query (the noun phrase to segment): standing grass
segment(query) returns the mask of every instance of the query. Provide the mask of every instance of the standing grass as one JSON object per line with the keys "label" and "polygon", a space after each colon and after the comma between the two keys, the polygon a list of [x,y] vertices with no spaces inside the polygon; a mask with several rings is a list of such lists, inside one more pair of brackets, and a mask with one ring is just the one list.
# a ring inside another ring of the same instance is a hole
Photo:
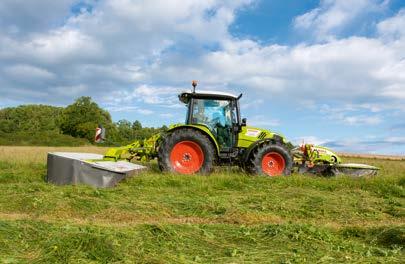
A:
{"label": "standing grass", "polygon": [[337,263],[341,262],[372,263],[384,262],[399,263],[404,259],[405,233],[404,216],[405,186],[405,161],[395,161],[357,158],[349,160],[377,166],[382,169],[376,177],[356,179],[347,177],[325,178],[303,175],[273,178],[248,176],[236,170],[224,168],[209,176],[189,176],[161,174],[153,165],[150,172],[123,181],[114,189],[95,189],[88,186],[56,186],[43,182],[46,171],[45,157],[47,151],[66,151],[103,153],[105,149],[87,148],[22,148],[0,147],[0,241],[0,262],[11,263],[163,263],[171,262],[176,263]]}
{"label": "standing grass", "polygon": [[92,146],[88,146],[78,147],[56,147],[34,146],[0,146],[0,161],[6,162],[14,164],[16,163],[20,164],[21,163],[25,164],[29,163],[31,164],[35,163],[40,164],[45,164],[47,159],[47,152],[84,152],[91,153],[104,154],[108,148]]}

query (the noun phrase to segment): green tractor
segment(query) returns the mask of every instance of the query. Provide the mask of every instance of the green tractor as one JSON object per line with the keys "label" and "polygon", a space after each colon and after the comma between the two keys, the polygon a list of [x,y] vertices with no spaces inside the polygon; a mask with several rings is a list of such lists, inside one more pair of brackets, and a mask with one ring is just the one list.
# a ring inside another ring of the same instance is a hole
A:
{"label": "green tractor", "polygon": [[211,172],[214,165],[237,165],[252,173],[272,175],[287,175],[291,173],[293,161],[286,139],[281,135],[265,130],[246,126],[246,119],[241,118],[239,103],[240,96],[235,96],[231,94],[215,92],[204,92],[184,92],[179,95],[180,101],[188,106],[185,124],[171,126],[168,132],[163,136],[158,151],[158,165],[164,171],[170,171],[185,174],[201,173],[206,174]]}
{"label": "green tractor", "polygon": [[[295,147],[282,135],[268,130],[246,126],[246,119],[241,117],[239,101],[243,94],[237,96],[224,92],[194,91],[197,83],[193,81],[193,91],[179,93],[179,100],[188,107],[184,124],[171,125],[165,133],[155,135],[148,139],[134,142],[126,146],[109,149],[105,155],[103,160],[112,161],[117,161],[125,158],[129,161],[133,159],[147,161],[157,157],[159,168],[163,171],[185,174],[211,174],[215,165],[227,165],[238,166],[245,171],[252,174],[275,176],[291,174],[293,168],[310,168],[304,172],[313,171],[312,167],[317,166],[323,170],[327,166],[339,165],[341,161],[337,155],[326,148],[313,146],[308,144],[301,147]],[[102,141],[104,132],[99,129],[96,135],[96,141]]]}

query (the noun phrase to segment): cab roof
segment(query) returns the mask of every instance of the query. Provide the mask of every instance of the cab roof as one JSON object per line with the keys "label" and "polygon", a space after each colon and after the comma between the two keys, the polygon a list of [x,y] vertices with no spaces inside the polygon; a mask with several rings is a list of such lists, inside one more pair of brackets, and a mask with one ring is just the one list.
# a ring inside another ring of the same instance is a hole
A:
{"label": "cab roof", "polygon": [[230,93],[218,91],[198,91],[194,92],[188,91],[184,91],[179,94],[179,99],[184,103],[188,103],[189,99],[194,98],[205,99],[234,100],[238,99],[241,97]]}

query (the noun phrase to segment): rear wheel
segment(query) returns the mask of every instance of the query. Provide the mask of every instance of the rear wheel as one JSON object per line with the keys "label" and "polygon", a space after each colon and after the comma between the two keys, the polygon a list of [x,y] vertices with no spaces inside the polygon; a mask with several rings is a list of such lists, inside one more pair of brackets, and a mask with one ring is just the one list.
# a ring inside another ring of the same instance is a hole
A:
{"label": "rear wheel", "polygon": [[208,174],[213,170],[215,155],[214,148],[208,137],[195,129],[183,128],[174,131],[167,136],[160,145],[158,153],[158,163],[162,171],[176,172],[182,174],[195,174],[193,173]]}
{"label": "rear wheel", "polygon": [[276,176],[287,175],[291,174],[293,160],[291,155],[287,148],[283,145],[279,143],[265,143],[257,148],[250,157],[248,167],[247,167],[249,172],[254,174],[272,176]]}

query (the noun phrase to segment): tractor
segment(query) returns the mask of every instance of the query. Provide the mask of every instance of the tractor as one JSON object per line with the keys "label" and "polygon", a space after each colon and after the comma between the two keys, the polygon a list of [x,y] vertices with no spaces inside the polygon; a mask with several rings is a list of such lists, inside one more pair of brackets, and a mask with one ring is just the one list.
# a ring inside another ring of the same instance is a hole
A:
{"label": "tractor", "polygon": [[180,101],[187,105],[186,124],[173,125],[162,138],[158,151],[158,165],[164,171],[170,171],[185,174],[191,174],[195,173],[208,174],[213,170],[214,165],[237,165],[251,173],[272,175],[287,175],[291,173],[293,162],[293,158],[287,141],[282,135],[266,130],[246,126],[246,119],[241,117],[239,101],[242,95],[236,96],[228,93],[204,91],[182,92],[179,96]]}

